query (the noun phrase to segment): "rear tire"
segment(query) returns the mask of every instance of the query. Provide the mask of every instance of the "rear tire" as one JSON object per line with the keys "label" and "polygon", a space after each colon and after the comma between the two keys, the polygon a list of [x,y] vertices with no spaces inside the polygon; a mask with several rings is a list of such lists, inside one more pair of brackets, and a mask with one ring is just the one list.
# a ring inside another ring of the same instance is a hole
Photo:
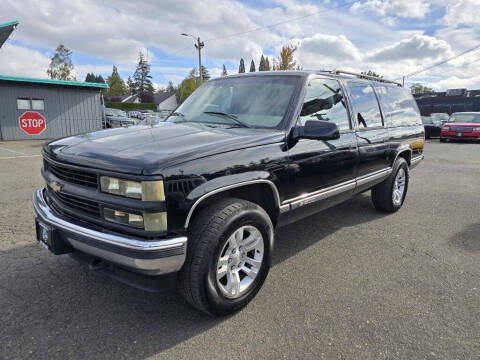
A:
{"label": "rear tire", "polygon": [[246,200],[227,198],[214,203],[200,210],[200,214],[195,217],[188,232],[188,240],[187,257],[184,265],[178,275],[179,290],[185,299],[196,308],[208,314],[219,315],[226,315],[237,311],[249,303],[255,296],[261,287],[268,273],[270,267],[273,238],[273,225],[267,213],[259,206]]}
{"label": "rear tire", "polygon": [[372,188],[371,194],[372,202],[377,210],[392,213],[398,211],[402,206],[408,189],[409,177],[409,170],[407,161],[403,158],[399,157],[395,163],[391,175],[386,180]]}

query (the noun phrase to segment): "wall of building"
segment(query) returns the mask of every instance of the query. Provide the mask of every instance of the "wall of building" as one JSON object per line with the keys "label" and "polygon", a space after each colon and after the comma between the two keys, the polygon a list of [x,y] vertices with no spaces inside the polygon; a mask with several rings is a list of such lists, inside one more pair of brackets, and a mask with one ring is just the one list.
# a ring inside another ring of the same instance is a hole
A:
{"label": "wall of building", "polygon": [[424,97],[416,99],[418,105],[422,116],[428,116],[432,113],[446,113],[450,114],[454,112],[459,112],[480,111],[480,97],[452,96],[437,96],[433,97]]}
{"label": "wall of building", "polygon": [[170,112],[176,109],[177,105],[176,97],[174,94],[166,99],[158,105],[158,111],[170,111]]}
{"label": "wall of building", "polygon": [[[51,139],[99,130],[102,128],[102,121],[103,113],[100,90],[95,88],[81,88],[49,85],[2,82],[0,86],[0,139],[5,140],[38,139]],[[40,135],[29,135],[19,128],[19,118],[26,110],[17,110],[17,98],[44,99],[44,110],[37,110],[46,120],[46,128]]]}

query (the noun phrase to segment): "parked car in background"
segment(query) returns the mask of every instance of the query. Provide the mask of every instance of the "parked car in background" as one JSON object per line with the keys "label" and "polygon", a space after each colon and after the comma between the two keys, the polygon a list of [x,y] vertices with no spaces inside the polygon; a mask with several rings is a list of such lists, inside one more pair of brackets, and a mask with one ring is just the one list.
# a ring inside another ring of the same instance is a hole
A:
{"label": "parked car in background", "polygon": [[432,113],[431,112],[430,117],[433,121],[438,121],[443,124],[444,123],[448,121],[450,117],[450,115],[446,113]]}
{"label": "parked car in background", "polygon": [[137,123],[137,120],[128,117],[125,111],[119,109],[109,108],[105,108],[105,112],[106,126],[107,128],[124,127],[138,124]]}
{"label": "parked car in background", "polygon": [[425,138],[430,139],[428,138],[435,137],[439,137],[441,132],[442,126],[442,122],[438,119],[427,116],[422,116],[422,122],[424,126],[425,132]]}
{"label": "parked car in background", "polygon": [[460,112],[451,114],[449,121],[443,124],[443,125],[440,137],[440,141],[444,142],[448,140],[480,140],[480,112]]}
{"label": "parked car in background", "polygon": [[78,259],[143,289],[158,285],[155,276],[178,271],[179,290],[189,303],[208,314],[225,315],[239,310],[254,298],[267,276],[272,262],[275,228],[287,225],[369,190],[374,207],[379,211],[394,213],[402,207],[408,190],[411,170],[423,160],[424,132],[418,108],[409,90],[386,80],[343,72],[276,71],[248,73],[217,78],[201,84],[165,122],[152,127],[135,127],[54,140],[43,147],[43,175],[47,186],[36,191],[33,200],[36,213],[37,240],[56,255],[70,253]]}
{"label": "parked car in background", "polygon": [[138,119],[140,114],[140,112],[136,110],[130,110],[132,111],[128,111],[127,115],[129,116],[127,117],[134,118]]}

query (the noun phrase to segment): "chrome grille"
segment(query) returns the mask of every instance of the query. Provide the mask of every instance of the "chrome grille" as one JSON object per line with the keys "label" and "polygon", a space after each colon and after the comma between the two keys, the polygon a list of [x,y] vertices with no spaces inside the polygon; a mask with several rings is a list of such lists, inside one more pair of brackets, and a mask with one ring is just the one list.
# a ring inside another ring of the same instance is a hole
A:
{"label": "chrome grille", "polygon": [[80,212],[96,217],[100,217],[100,208],[99,203],[68,194],[53,191],[49,186],[48,188],[48,193],[51,198],[58,203],[62,210],[80,211]]}
{"label": "chrome grille", "polygon": [[60,179],[68,182],[84,186],[97,188],[97,174],[78,170],[67,167],[62,166],[44,161],[44,168]]}
{"label": "chrome grille", "polygon": [[473,131],[473,127],[450,127],[450,131],[457,132],[471,132]]}

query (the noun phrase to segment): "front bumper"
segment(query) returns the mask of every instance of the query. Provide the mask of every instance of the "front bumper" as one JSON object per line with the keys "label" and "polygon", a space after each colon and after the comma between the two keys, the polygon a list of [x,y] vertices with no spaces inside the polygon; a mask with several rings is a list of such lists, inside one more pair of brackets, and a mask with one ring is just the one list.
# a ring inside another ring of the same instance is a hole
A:
{"label": "front bumper", "polygon": [[150,275],[157,275],[169,273],[180,270],[185,260],[186,253],[187,237],[168,238],[156,240],[151,240],[98,231],[75,223],[59,214],[47,204],[44,195],[44,189],[38,189],[33,196],[33,205],[39,219],[59,230],[61,236],[70,246],[79,251],[114,264],[119,265],[134,271]]}

